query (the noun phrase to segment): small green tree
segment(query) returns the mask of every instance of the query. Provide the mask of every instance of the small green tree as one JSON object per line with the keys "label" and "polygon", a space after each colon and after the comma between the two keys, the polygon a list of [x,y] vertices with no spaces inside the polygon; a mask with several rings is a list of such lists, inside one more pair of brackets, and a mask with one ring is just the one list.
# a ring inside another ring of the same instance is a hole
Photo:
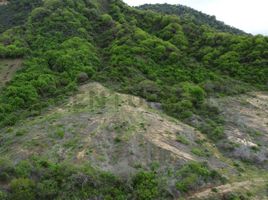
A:
{"label": "small green tree", "polygon": [[200,86],[187,82],[182,84],[183,92],[184,92],[183,95],[185,98],[190,100],[193,104],[197,106],[203,103],[205,99],[206,93]]}
{"label": "small green tree", "polygon": [[133,186],[136,199],[143,200],[149,200],[158,199],[156,198],[160,195],[159,194],[158,182],[156,174],[152,172],[150,172],[140,171],[133,179]]}

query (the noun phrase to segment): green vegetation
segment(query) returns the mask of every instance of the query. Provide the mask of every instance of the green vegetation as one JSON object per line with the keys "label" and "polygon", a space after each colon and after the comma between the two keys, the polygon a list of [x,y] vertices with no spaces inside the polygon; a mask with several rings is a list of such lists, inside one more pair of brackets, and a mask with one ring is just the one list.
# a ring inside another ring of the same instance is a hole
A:
{"label": "green vegetation", "polygon": [[135,199],[145,200],[150,199],[155,199],[159,197],[160,195],[160,191],[158,187],[159,183],[157,182],[159,181],[154,173],[150,172],[140,172],[135,176],[133,180],[133,184],[135,192]]}
{"label": "green vegetation", "polygon": [[234,27],[224,24],[224,22],[218,21],[215,16],[211,16],[186,6],[180,5],[159,4],[147,4],[140,6],[137,8],[144,10],[154,10],[154,11],[172,15],[178,15],[183,23],[193,23],[200,26],[204,25],[209,26],[220,32],[224,32],[236,34],[243,34],[245,35],[246,33]]}
{"label": "green vegetation", "polygon": [[[10,189],[8,193],[6,193],[6,199],[22,200],[29,199],[82,199],[94,198],[115,199],[126,199],[128,194],[129,188],[123,184],[124,183],[113,175],[95,170],[89,166],[80,167],[76,167],[66,164],[58,164],[35,158],[30,159],[32,160],[23,161],[15,166],[12,165],[6,166],[6,161],[2,161],[0,165],[1,170],[1,174],[5,173],[9,176],[8,183],[10,183]],[[25,173],[21,173],[22,170]]]}
{"label": "green vegetation", "polygon": [[179,181],[178,181],[176,185],[177,189],[182,192],[184,193],[190,191],[188,190],[193,190],[201,186],[197,184],[205,184],[208,182],[215,184],[226,181],[215,171],[210,171],[206,165],[204,162],[204,164],[194,163],[189,163],[189,164],[182,167],[177,173],[177,177]]}
{"label": "green vegetation", "polygon": [[1,6],[0,7],[0,33],[1,33],[15,26],[18,26],[24,24],[27,20],[27,18],[29,14],[32,10],[34,8],[41,5],[42,1],[43,0],[30,0],[32,1],[26,0],[8,0],[9,3],[7,5]]}
{"label": "green vegetation", "polygon": [[176,140],[177,141],[185,145],[189,145],[190,143],[186,137],[181,135],[177,135]]}
{"label": "green vegetation", "polygon": [[[7,200],[44,199],[87,199],[91,198],[114,199],[138,199],[142,200],[165,199],[171,199],[167,191],[165,191],[166,185],[165,179],[157,174],[155,171],[146,171],[142,170],[128,180],[126,181],[109,173],[99,171],[87,165],[77,167],[66,163],[58,164],[50,162],[44,159],[34,157],[28,160],[22,161],[15,165],[11,164],[8,160],[1,160],[0,163],[0,181],[9,185],[9,190],[5,192],[3,190],[0,194]],[[213,171],[209,171],[205,165],[196,163],[192,163],[183,166],[176,174],[178,180],[182,179],[177,185],[178,189],[183,192],[187,191],[191,187],[195,187],[198,182],[201,181],[205,184],[212,178],[214,183],[222,181],[219,175]],[[191,174],[196,178],[190,182],[184,178],[185,176]]]}
{"label": "green vegetation", "polygon": [[[224,137],[223,128],[224,121],[220,116],[218,111],[206,102],[207,97],[238,94],[253,88],[245,82],[249,82],[256,87],[264,88],[267,82],[267,37],[262,36],[238,35],[216,31],[207,24],[199,26],[197,22],[182,21],[175,16],[165,15],[148,11],[141,11],[127,6],[120,1],[106,2],[90,2],[85,0],[73,1],[45,1],[39,4],[30,0],[25,0],[33,8],[32,12],[27,10],[29,16],[23,26],[15,27],[4,32],[0,38],[0,55],[5,58],[25,56],[24,69],[19,72],[7,87],[3,89],[0,98],[0,122],[1,126],[11,125],[21,118],[38,114],[45,107],[54,103],[70,92],[74,91],[81,78],[81,74],[88,79],[102,82],[121,91],[144,97],[149,101],[160,102],[164,110],[169,114],[188,123],[197,116],[201,116],[204,122],[194,125],[215,141]],[[11,3],[1,9],[9,7],[16,3]]]}
{"label": "green vegetation", "polygon": [[199,148],[193,148],[191,151],[192,153],[198,156],[203,157],[208,157],[210,155],[209,152],[206,152]]}
{"label": "green vegetation", "polygon": [[[96,50],[89,40],[89,35],[85,37],[86,28],[90,30],[90,24],[82,14],[78,14],[75,10],[71,12],[67,10],[67,5],[62,4],[62,10],[59,10],[52,15],[39,15],[40,18],[36,22],[37,12],[41,12],[41,8],[37,8],[32,12],[26,25],[27,35],[21,37],[12,31],[8,31],[2,34],[1,40],[4,46],[4,51],[0,53],[2,57],[20,57],[23,53],[17,52],[16,49],[27,49],[28,52],[26,61],[24,63],[24,69],[18,73],[8,87],[4,88],[0,98],[0,124],[5,125],[11,125],[16,122],[18,118],[40,113],[41,108],[49,104],[53,103],[54,99],[67,92],[72,91],[76,88],[77,80],[77,76],[82,72],[91,77],[99,65],[99,60],[96,54]],[[57,7],[53,7],[52,2],[47,1],[43,9],[51,11]],[[57,19],[70,18],[69,25],[62,26],[62,22]],[[11,51],[14,55],[9,55],[9,49],[10,45],[16,51]],[[12,43],[8,45],[4,45],[8,39]],[[44,19],[48,17],[46,26],[42,19]],[[22,32],[21,28],[17,28],[18,32]],[[17,115],[18,111],[21,115]],[[28,44],[26,48],[26,41]],[[83,3],[81,6],[84,7]]]}
{"label": "green vegetation", "polygon": [[[148,101],[160,103],[163,110],[167,114],[193,126],[208,136],[209,140],[216,143],[225,138],[224,129],[225,120],[218,109],[208,102],[209,97],[220,97],[240,94],[254,90],[267,90],[268,76],[268,37],[260,35],[253,36],[219,22],[214,18],[185,7],[165,5],[145,6],[140,9],[129,7],[119,0],[110,1],[106,0],[11,0],[9,4],[0,7],[0,59],[23,58],[23,67],[16,74],[0,91],[0,128],[11,126],[22,119],[39,115],[47,108],[56,104],[75,92],[79,84],[89,81],[97,81],[117,91],[142,97]],[[0,199],[89,199],[94,198],[107,199],[169,199],[161,178],[155,171],[141,171],[126,182],[113,175],[98,171],[88,166],[76,167],[67,163],[54,164],[48,161],[35,159],[12,165],[5,161],[0,163],[0,181],[8,184],[9,190],[0,192]],[[177,172],[175,176],[177,190],[184,193],[210,183],[219,183],[223,181],[216,171],[210,171],[206,164],[191,163],[183,166]],[[51,134],[51,139],[61,140],[68,136],[64,127],[59,127]],[[201,157],[207,157],[210,153],[195,147],[191,153]],[[126,138],[120,136],[114,137],[114,142],[120,146]],[[178,136],[176,141],[189,146],[189,141],[182,136]],[[27,134],[27,131],[16,132],[16,140]],[[38,141],[32,140],[28,144],[39,145]],[[75,146],[75,140],[65,146]],[[124,131],[124,124],[117,129]],[[162,12],[158,13],[148,9]]]}
{"label": "green vegetation", "polygon": [[63,139],[65,134],[64,130],[60,128],[56,130],[55,135],[56,138]]}

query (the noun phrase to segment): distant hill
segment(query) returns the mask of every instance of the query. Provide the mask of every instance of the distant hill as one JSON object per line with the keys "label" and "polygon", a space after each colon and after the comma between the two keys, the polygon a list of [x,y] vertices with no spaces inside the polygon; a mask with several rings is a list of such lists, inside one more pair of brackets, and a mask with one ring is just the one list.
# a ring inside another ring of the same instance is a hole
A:
{"label": "distant hill", "polygon": [[181,19],[182,21],[189,20],[194,22],[195,24],[200,25],[207,25],[219,31],[237,34],[246,34],[243,31],[231,26],[225,24],[224,22],[217,20],[215,16],[212,16],[196,10],[186,6],[182,5],[159,4],[145,4],[143,5],[136,8],[138,8],[144,10],[151,10],[163,13],[168,14],[178,15]]}

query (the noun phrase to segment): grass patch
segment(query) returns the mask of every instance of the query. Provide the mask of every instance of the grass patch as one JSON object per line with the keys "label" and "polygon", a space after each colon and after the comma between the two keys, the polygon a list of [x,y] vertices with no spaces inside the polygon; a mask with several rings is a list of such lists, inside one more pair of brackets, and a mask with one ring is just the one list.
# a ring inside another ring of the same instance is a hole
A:
{"label": "grass patch", "polygon": [[209,157],[210,155],[210,154],[206,149],[205,151],[201,149],[196,147],[197,148],[193,148],[191,151],[192,153],[200,157]]}
{"label": "grass patch", "polygon": [[55,135],[54,136],[59,139],[63,139],[65,135],[65,131],[61,128],[59,128],[55,131]]}
{"label": "grass patch", "polygon": [[190,143],[188,139],[184,136],[180,135],[177,135],[176,137],[176,141],[185,145],[189,145]]}

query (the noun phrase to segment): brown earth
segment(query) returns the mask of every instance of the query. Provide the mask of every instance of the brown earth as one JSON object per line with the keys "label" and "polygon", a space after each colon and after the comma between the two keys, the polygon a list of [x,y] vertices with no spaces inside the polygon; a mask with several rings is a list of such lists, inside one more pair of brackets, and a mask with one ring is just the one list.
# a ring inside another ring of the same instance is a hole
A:
{"label": "brown earth", "polygon": [[14,75],[17,70],[21,67],[22,63],[22,59],[0,59],[0,88],[4,86],[7,82],[11,80],[11,79]]}

